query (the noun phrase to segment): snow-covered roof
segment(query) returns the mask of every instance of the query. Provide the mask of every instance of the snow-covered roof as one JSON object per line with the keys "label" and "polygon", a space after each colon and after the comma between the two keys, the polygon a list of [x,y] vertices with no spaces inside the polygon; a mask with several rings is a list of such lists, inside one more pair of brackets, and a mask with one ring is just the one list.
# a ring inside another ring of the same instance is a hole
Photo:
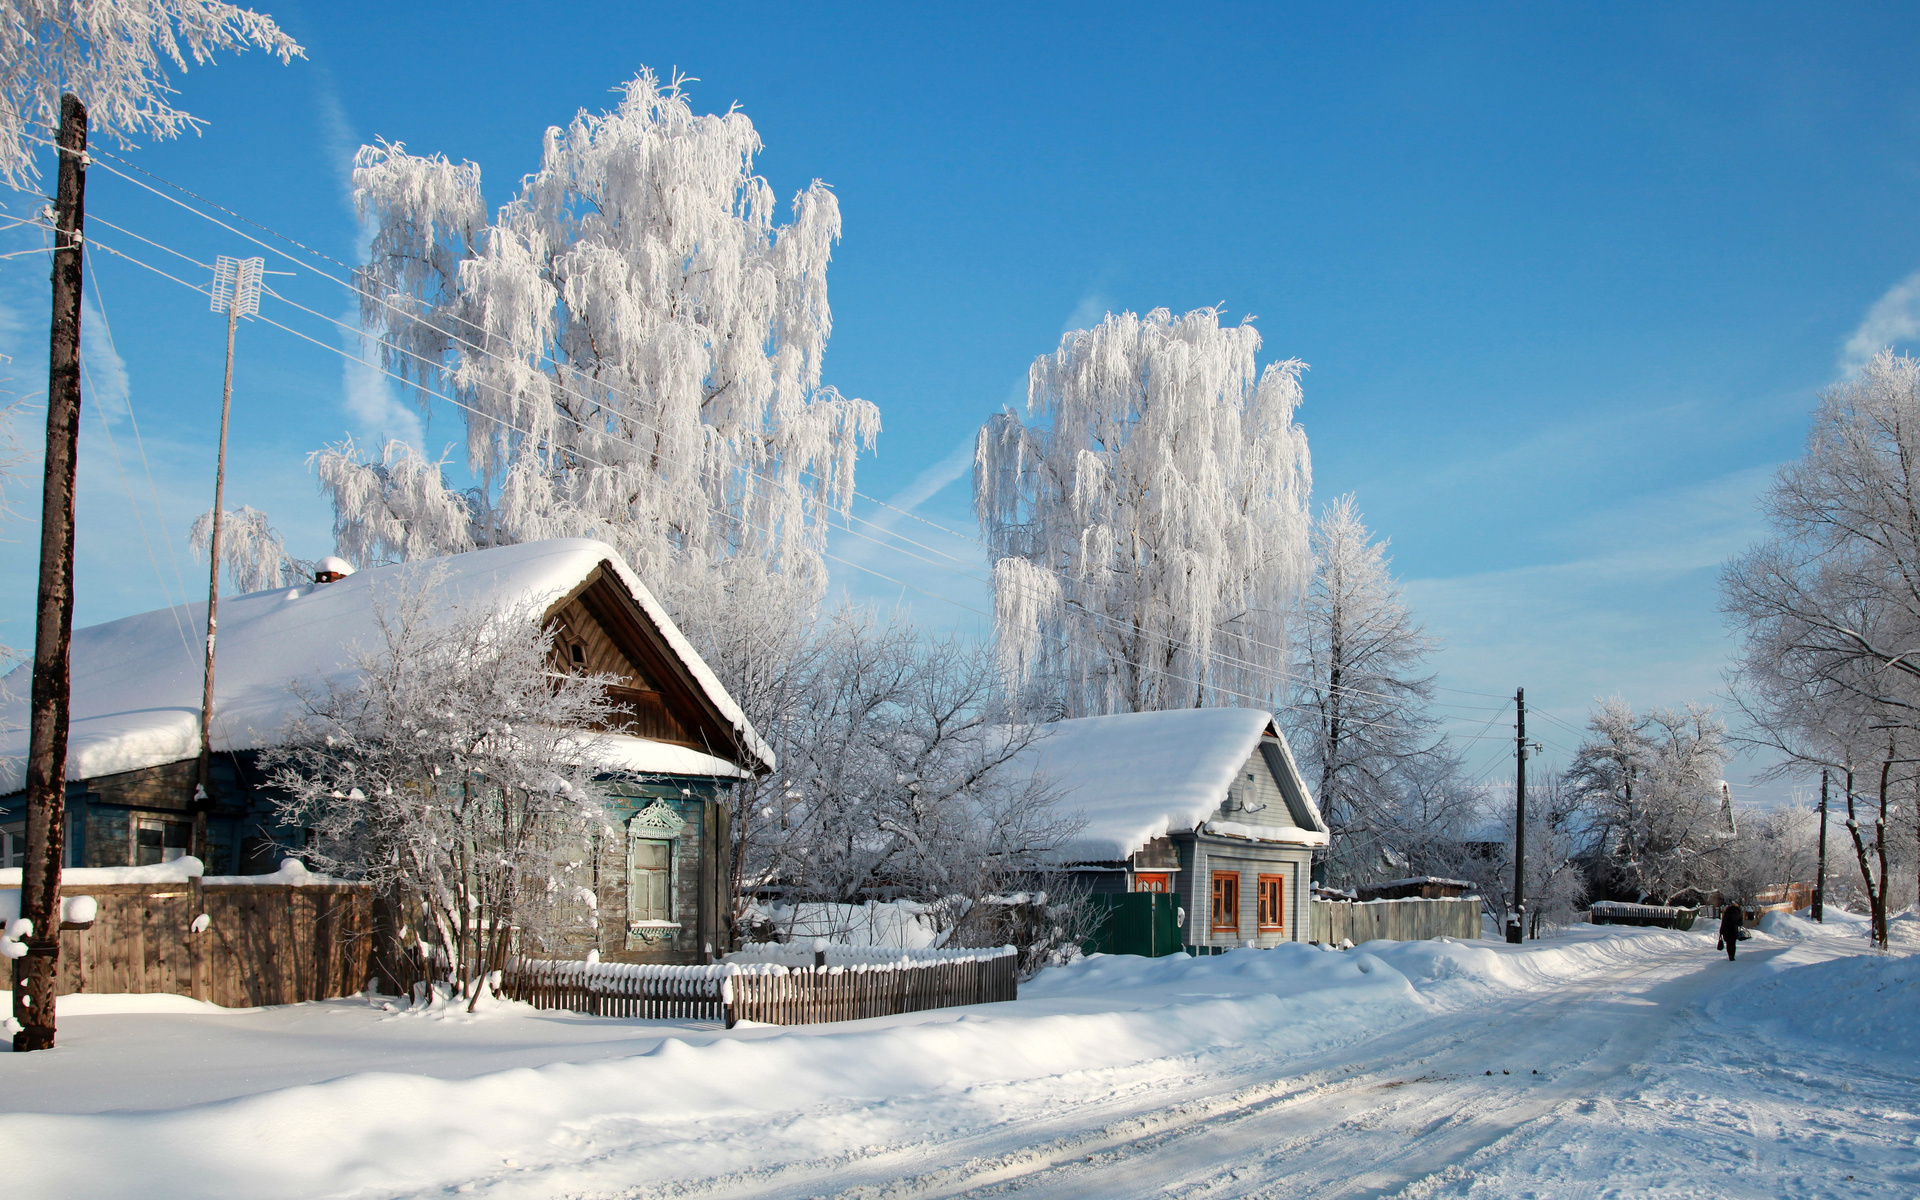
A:
{"label": "snow-covered roof", "polygon": [[1271,815],[1290,824],[1212,821],[1244,763],[1255,754],[1273,723],[1269,712],[1240,708],[1198,708],[1094,717],[1056,722],[1023,756],[1021,764],[1057,789],[1063,810],[1079,810],[1088,824],[1061,856],[1063,862],[1111,861],[1126,858],[1154,838],[1208,824],[1208,833],[1320,846],[1326,843],[1325,827],[1281,737],[1279,744],[1281,765],[1298,794],[1288,800],[1303,811]]}
{"label": "snow-covered roof", "polygon": [[[772,768],[775,756],[672,620],[611,546],[589,539],[559,539],[481,550],[444,558],[360,571],[340,580],[221,598],[212,746],[220,751],[262,748],[273,743],[300,705],[289,685],[294,679],[348,681],[359,672],[350,664],[355,650],[375,650],[381,640],[375,624],[375,602],[421,572],[437,571],[442,608],[529,605],[546,608],[577,590],[603,563],[650,619],[707,699],[734,730],[742,750]],[[72,703],[66,775],[70,779],[90,778],[185,760],[198,754],[205,606],[204,602],[141,614],[75,631],[71,651]],[[604,737],[609,767],[661,773],[739,776],[753,768],[694,749],[625,735]],[[11,694],[0,709],[0,724],[14,731],[0,737],[0,794],[23,787],[30,666],[18,667],[5,681]]]}

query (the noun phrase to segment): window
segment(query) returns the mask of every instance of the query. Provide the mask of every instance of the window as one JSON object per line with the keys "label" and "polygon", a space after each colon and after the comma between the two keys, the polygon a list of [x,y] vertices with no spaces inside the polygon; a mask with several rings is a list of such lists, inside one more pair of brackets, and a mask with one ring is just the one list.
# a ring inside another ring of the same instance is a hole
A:
{"label": "window", "polygon": [[1140,873],[1135,876],[1134,892],[1168,893],[1171,889],[1169,873]]}
{"label": "window", "polygon": [[572,643],[569,648],[571,663],[576,667],[584,670],[586,665],[585,649],[580,643]]}
{"label": "window", "polygon": [[1258,877],[1258,927],[1262,932],[1284,930],[1284,909],[1285,875],[1263,875]]}
{"label": "window", "polygon": [[1214,872],[1212,879],[1212,908],[1211,929],[1217,933],[1237,934],[1239,930],[1239,888],[1240,880],[1238,872]]}
{"label": "window", "polygon": [[636,838],[630,843],[629,854],[628,906],[630,923],[664,923],[670,921],[671,842]]}
{"label": "window", "polygon": [[134,860],[132,865],[140,866],[171,862],[186,855],[191,845],[192,823],[155,816],[140,816],[133,821]]}
{"label": "window", "polygon": [[25,858],[25,826],[23,821],[0,827],[0,868],[14,868],[23,866]]}

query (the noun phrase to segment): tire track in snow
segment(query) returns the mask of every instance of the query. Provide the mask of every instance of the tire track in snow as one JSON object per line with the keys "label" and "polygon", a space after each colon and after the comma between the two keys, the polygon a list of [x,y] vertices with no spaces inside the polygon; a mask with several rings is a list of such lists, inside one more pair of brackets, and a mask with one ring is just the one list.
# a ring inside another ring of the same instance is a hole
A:
{"label": "tire track in snow", "polygon": [[[1415,1030],[1440,1022],[1451,1027],[1409,1042],[1405,1034],[1373,1040],[1374,1053],[1345,1069],[1327,1068],[1293,1081],[1245,1087],[1029,1147],[946,1166],[887,1184],[834,1189],[843,1200],[929,1200],[1014,1193],[1044,1197],[1110,1197],[1153,1193],[1177,1197],[1300,1196],[1378,1197],[1399,1192],[1500,1141],[1630,1067],[1649,1046],[1668,1035],[1675,1017],[1704,986],[1693,980],[1704,971],[1697,952],[1678,951],[1576,986],[1502,1005],[1496,1018],[1459,1031],[1460,1011],[1426,1019]],[[1529,1051],[1545,1062],[1565,1035],[1554,1028],[1570,1014],[1656,973],[1660,977],[1647,991],[1674,989],[1680,993],[1667,1002],[1618,1003],[1600,1043],[1576,1043],[1587,1052],[1539,1076],[1483,1075],[1487,1062],[1512,1062]],[[1665,1008],[1669,1019],[1635,1032],[1635,1017]],[[1525,1043],[1513,1042],[1515,1024],[1536,1031]],[[1353,1162],[1374,1164],[1356,1173]]]}
{"label": "tire track in snow", "polygon": [[[1629,991],[1648,974],[1699,971],[1698,950],[1666,950],[1572,985],[1496,1000],[1491,1020],[1475,1021],[1471,1010],[1444,1012],[1343,1048],[1302,1056],[1245,1060],[1178,1079],[1149,1080],[1084,1103],[1051,1095],[1043,1122],[1026,1117],[964,1131],[699,1179],[680,1179],[611,1193],[633,1199],[672,1196],[785,1200],[802,1196],[844,1196],[850,1200],[911,1200],[1039,1188],[1038,1194],[1135,1194],[1138,1189],[1115,1177],[1178,1156],[1187,1142],[1209,1144],[1225,1131],[1273,1117],[1299,1126],[1279,1139],[1264,1133],[1257,1164],[1238,1162],[1218,1170],[1219,1156],[1210,1156],[1184,1179],[1155,1186],[1204,1194],[1249,1194],[1278,1174],[1274,1163],[1307,1155],[1331,1137],[1362,1138],[1375,1128],[1406,1141],[1413,1097],[1461,1081],[1490,1063],[1513,1062],[1513,1047],[1500,1039],[1514,1020],[1543,1025],[1604,993]],[[1418,1118],[1416,1136],[1432,1140],[1460,1124],[1456,1111],[1444,1110]],[[1267,1078],[1221,1091],[1221,1084],[1267,1074]],[[1161,1101],[1152,1111],[1135,1108],[1144,1095]],[[1442,1057],[1456,1065],[1445,1070],[1434,1066]],[[1347,1116],[1326,1116],[1336,1103]]]}

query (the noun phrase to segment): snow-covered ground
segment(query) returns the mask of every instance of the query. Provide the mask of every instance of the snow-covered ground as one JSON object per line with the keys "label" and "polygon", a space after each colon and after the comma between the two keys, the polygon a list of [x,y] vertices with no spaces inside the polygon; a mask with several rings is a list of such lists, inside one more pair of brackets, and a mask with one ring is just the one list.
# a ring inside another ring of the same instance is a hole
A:
{"label": "snow-covered ground", "polygon": [[392,1013],[356,1000],[229,1013],[186,1002],[92,997],[63,1009],[59,1051],[0,1058],[0,1149],[10,1196],[499,1196],[929,1197],[1007,1191],[1034,1196],[1882,1196],[1920,1193],[1920,958],[1869,955],[1857,921],[1816,925],[1776,918],[1729,965],[1706,933],[1587,927],[1519,948],[1488,942],[1373,943],[1344,953],[1294,946],[1201,959],[1098,958],[1044,975],[1013,1003],[793,1030],[605,1020],[496,1005],[481,1013]]}

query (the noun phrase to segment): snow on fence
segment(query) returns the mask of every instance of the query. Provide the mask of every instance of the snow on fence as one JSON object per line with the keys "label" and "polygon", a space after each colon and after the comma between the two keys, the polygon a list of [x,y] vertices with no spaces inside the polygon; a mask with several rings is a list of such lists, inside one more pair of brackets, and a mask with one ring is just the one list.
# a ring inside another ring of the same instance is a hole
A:
{"label": "snow on fence", "polygon": [[1444,936],[1460,939],[1475,939],[1481,935],[1481,899],[1475,895],[1457,898],[1348,901],[1314,899],[1312,903],[1312,941],[1335,946],[1344,939],[1356,944],[1370,940],[1412,941]]}
{"label": "snow on fence", "polygon": [[727,955],[725,961],[732,963],[775,963],[791,967],[817,965],[816,954],[825,953],[827,966],[909,964],[971,961],[984,955],[996,956],[1002,952],[999,948],[988,950],[976,948],[906,948],[829,943],[817,949],[811,942],[746,942]]}
{"label": "snow on fence", "polygon": [[1017,999],[1017,955],[1012,946],[953,955],[935,960],[901,960],[820,967],[732,961],[703,966],[517,960],[503,975],[501,993],[543,1009],[566,1009],[600,1016],[720,1020],[729,1028],[741,1021],[787,1025],[858,1019],[943,1007]]}

